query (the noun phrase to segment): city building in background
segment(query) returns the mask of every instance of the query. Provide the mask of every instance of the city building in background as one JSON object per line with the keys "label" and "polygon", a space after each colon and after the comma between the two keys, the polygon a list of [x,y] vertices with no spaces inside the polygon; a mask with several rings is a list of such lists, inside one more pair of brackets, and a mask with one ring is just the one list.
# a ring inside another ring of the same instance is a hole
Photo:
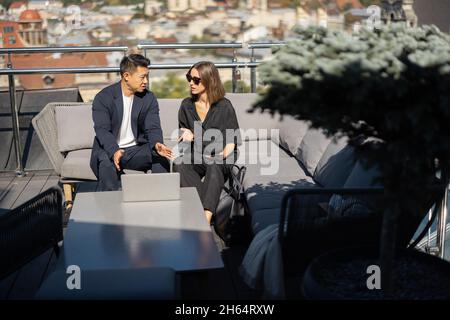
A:
{"label": "city building in background", "polygon": [[[156,0],[144,0],[140,3],[125,4],[120,0],[110,0],[103,2],[86,0],[79,4],[54,0],[33,0],[29,1],[14,1],[6,8],[0,9],[0,45],[5,48],[52,46],[128,46],[131,51],[137,51],[137,45],[142,44],[243,42],[244,48],[236,51],[224,49],[210,50],[150,50],[148,54],[153,63],[189,63],[208,58],[216,62],[247,61],[251,58],[249,50],[244,45],[250,42],[274,42],[287,41],[296,35],[292,31],[295,26],[320,26],[325,28],[355,32],[365,25],[370,14],[366,7],[372,4],[380,6],[382,20],[386,23],[402,21],[414,26],[432,22],[444,31],[450,32],[449,18],[450,1],[430,0],[303,0],[295,1],[273,0],[168,0],[164,2]],[[116,66],[119,59],[116,52],[109,53],[41,55],[38,59],[31,55],[14,55],[12,62],[14,67],[99,66]],[[65,86],[78,86],[94,90],[115,79],[118,75],[57,75],[23,75],[16,77],[19,86],[26,88],[49,88]],[[183,77],[183,70],[154,70],[152,74],[152,81],[161,81],[169,73]],[[270,59],[271,53],[270,48],[254,51],[254,58],[259,60]],[[231,81],[231,70],[221,70],[225,81]],[[242,81],[249,83],[249,70],[244,70]],[[0,77],[0,86],[8,86],[5,77]],[[2,56],[0,63],[5,67],[6,59]]]}

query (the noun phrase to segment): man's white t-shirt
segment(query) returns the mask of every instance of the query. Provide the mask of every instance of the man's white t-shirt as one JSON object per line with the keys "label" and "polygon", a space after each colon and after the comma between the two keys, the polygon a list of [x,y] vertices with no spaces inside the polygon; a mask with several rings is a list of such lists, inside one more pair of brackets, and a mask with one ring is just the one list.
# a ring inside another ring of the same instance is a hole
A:
{"label": "man's white t-shirt", "polygon": [[129,147],[136,145],[136,140],[134,136],[132,131],[131,120],[131,113],[134,95],[127,97],[124,95],[122,95],[123,99],[123,114],[121,126],[119,134],[117,141],[118,144],[121,149]]}

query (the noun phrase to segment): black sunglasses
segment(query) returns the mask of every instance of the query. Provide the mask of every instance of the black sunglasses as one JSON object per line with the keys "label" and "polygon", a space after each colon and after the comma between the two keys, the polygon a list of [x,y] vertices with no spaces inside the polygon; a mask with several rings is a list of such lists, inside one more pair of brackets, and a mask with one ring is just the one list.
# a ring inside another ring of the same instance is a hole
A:
{"label": "black sunglasses", "polygon": [[191,79],[193,81],[195,85],[199,85],[200,81],[201,83],[201,78],[197,77],[193,77],[188,73],[187,75],[186,73],[186,78],[189,83],[191,82]]}

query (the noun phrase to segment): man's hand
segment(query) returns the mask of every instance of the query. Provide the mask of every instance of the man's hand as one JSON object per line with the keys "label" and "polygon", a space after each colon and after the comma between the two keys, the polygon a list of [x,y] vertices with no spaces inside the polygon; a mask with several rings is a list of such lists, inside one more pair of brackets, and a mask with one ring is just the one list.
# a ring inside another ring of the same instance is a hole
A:
{"label": "man's hand", "polygon": [[188,141],[190,142],[194,140],[194,136],[191,130],[185,128],[181,128],[182,133],[178,141]]}
{"label": "man's hand", "polygon": [[172,151],[171,149],[163,144],[158,142],[158,143],[155,144],[155,149],[158,154],[168,159],[168,160],[172,160],[172,155],[173,157]]}
{"label": "man's hand", "polygon": [[121,170],[120,165],[120,160],[123,156],[125,152],[123,149],[119,149],[114,153],[113,158],[114,164],[117,170],[119,171]]}

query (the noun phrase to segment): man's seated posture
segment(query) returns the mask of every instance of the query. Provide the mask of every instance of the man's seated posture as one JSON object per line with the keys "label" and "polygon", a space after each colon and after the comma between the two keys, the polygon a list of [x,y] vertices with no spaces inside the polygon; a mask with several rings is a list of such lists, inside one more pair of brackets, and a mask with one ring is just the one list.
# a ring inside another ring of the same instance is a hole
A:
{"label": "man's seated posture", "polygon": [[172,150],[163,144],[163,136],[160,122],[158,102],[153,93],[147,89],[150,60],[141,55],[132,54],[123,58],[120,64],[121,81],[105,88],[96,95],[93,102],[93,115],[94,127],[96,135],[91,155],[90,165],[99,182],[99,189],[103,191],[119,189],[119,179],[124,169],[146,171],[150,170],[154,173],[160,173],[169,171],[169,160],[172,155]]}

